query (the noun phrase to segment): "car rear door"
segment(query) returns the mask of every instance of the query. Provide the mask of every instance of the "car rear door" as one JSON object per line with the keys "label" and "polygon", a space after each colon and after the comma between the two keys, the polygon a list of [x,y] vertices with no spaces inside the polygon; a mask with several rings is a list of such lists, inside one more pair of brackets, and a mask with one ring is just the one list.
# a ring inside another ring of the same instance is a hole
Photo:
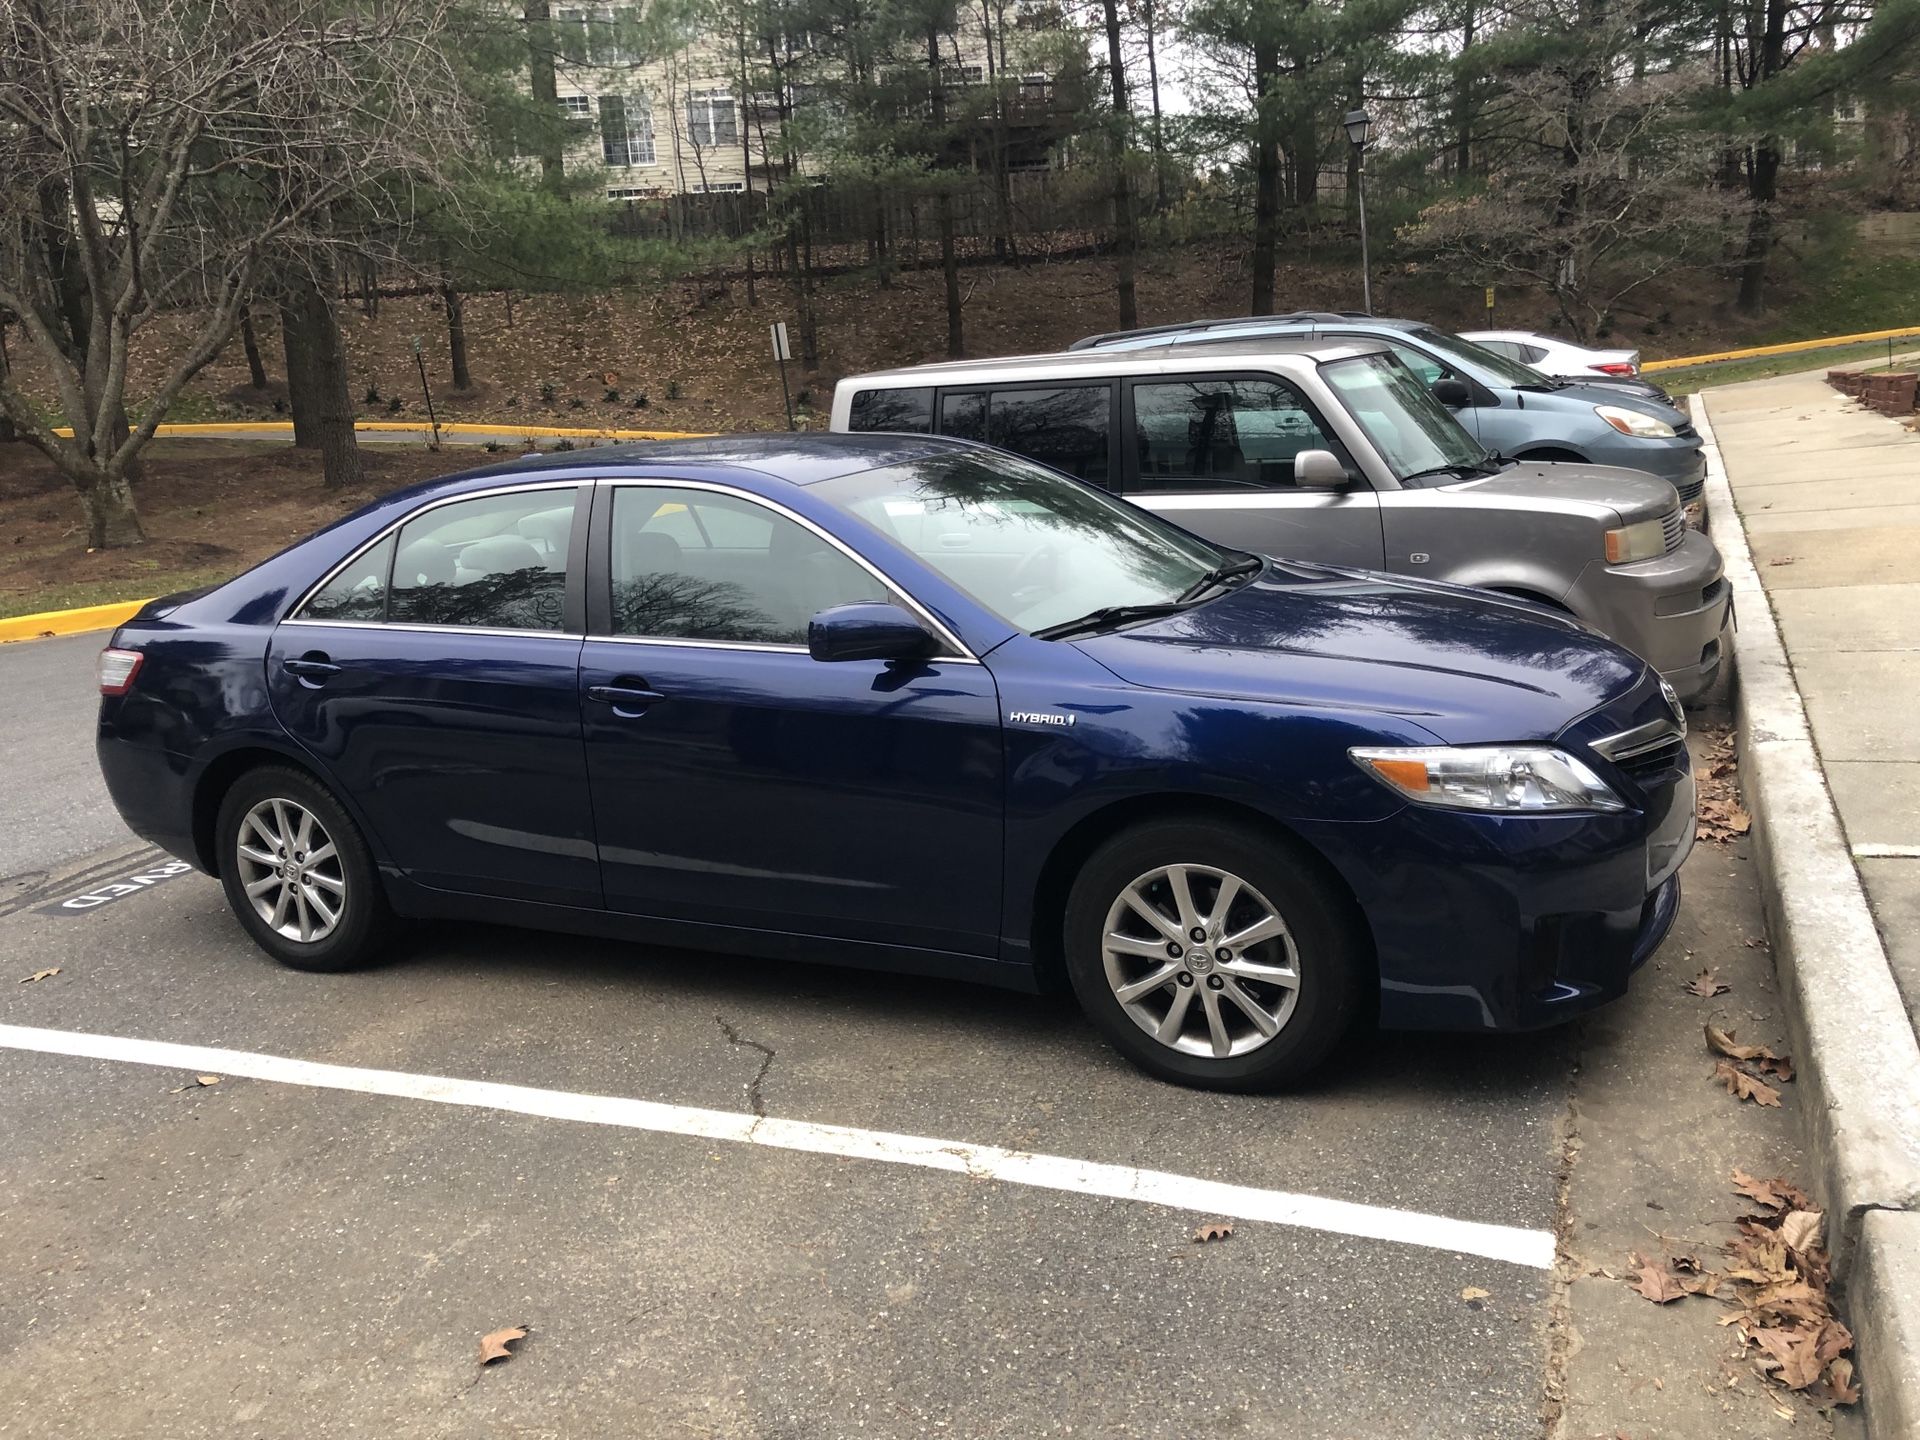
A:
{"label": "car rear door", "polygon": [[589,486],[561,482],[518,485],[428,505],[341,566],[274,633],[266,660],[274,714],[367,821],[388,858],[418,884],[446,890],[587,907],[602,904],[577,697],[584,610],[584,547]]}
{"label": "car rear door", "polygon": [[[1221,544],[1276,556],[1366,568],[1380,568],[1384,549],[1378,498],[1366,478],[1311,404],[1287,380],[1268,374],[1146,375],[1123,384],[1121,487],[1129,499]],[[1313,449],[1332,451],[1347,467],[1352,479],[1345,490],[1307,489],[1293,484],[1293,457]]]}
{"label": "car rear door", "polygon": [[609,908],[664,919],[990,956],[999,950],[1003,793],[999,702],[992,675],[952,642],[945,657],[918,661],[815,662],[805,646],[807,621],[830,605],[894,597],[884,578],[821,529],[755,496],[706,483],[650,480],[604,483],[589,578],[590,627],[579,678],[605,893]]}

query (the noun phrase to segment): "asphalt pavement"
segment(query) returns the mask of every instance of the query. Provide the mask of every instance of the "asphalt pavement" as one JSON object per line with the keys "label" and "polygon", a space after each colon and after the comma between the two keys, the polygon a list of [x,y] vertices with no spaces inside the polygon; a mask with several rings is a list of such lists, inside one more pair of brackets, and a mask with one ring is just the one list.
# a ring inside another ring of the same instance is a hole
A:
{"label": "asphalt pavement", "polygon": [[[452,925],[419,930],[390,963],[363,974],[313,977],[279,969],[245,940],[212,879],[163,866],[119,828],[91,769],[91,636],[0,649],[12,785],[1,790],[0,913],[0,1435],[987,1436],[1586,1437],[1651,1412],[1645,1435],[1826,1435],[1828,1422],[1726,1384],[1728,1337],[1704,1307],[1681,1314],[1631,1297],[1611,1274],[1655,1230],[1686,1237],[1729,1219],[1728,1164],[1779,1174],[1799,1164],[1793,1111],[1759,1112],[1700,1082],[1697,1003],[1678,999],[1680,979],[1710,960],[1737,984],[1714,1014],[1752,1034],[1778,1023],[1740,850],[1702,847],[1676,935],[1624,1001],[1585,1026],[1528,1037],[1382,1037],[1356,1046],[1318,1086],[1288,1096],[1226,1097],[1157,1084],[1115,1058],[1066,1003],[909,978]],[[1476,1222],[1558,1242],[1556,1268],[1470,1252],[1431,1222]],[[1269,1198],[1288,1223],[1240,1218],[1227,1239],[1195,1243],[1218,1183]],[[477,1338],[508,1325],[530,1328],[513,1360],[481,1370]],[[1093,1170],[1152,1179],[1101,1194],[1077,1183]],[[188,1059],[141,1048],[153,1040],[211,1048]],[[804,1130],[834,1153],[782,1144]]]}

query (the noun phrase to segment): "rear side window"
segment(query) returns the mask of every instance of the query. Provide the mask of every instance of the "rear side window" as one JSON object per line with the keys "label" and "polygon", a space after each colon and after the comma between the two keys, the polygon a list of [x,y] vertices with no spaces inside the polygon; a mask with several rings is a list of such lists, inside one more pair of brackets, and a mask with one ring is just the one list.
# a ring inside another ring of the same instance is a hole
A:
{"label": "rear side window", "polygon": [[1032,458],[1078,478],[1105,485],[1110,479],[1110,434],[1111,388],[1106,385],[1083,385],[1052,388],[1002,389],[991,392],[988,416],[989,442]]}
{"label": "rear side window", "polygon": [[297,618],[319,621],[344,622],[380,622],[386,618],[386,595],[394,548],[394,537],[389,536],[342,569],[306,601]]}
{"label": "rear side window", "polygon": [[1141,382],[1132,387],[1137,478],[1129,488],[1135,492],[1286,488],[1293,484],[1293,459],[1304,450],[1330,450],[1346,462],[1348,457],[1292,387],[1276,380],[1206,378]]}
{"label": "rear side window", "polygon": [[398,533],[388,610],[390,621],[468,627],[558,631],[562,628],[567,563],[578,492],[569,488],[483,496],[433,508],[404,524]]}
{"label": "rear side window", "polygon": [[864,390],[855,393],[850,406],[849,429],[853,431],[878,431],[930,433],[933,427],[933,389],[929,387]]}

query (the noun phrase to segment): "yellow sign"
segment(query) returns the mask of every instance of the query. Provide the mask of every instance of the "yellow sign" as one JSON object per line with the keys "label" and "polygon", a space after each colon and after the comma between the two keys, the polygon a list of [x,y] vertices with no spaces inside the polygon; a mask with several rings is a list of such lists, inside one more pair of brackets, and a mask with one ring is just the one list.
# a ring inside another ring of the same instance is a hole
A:
{"label": "yellow sign", "polygon": [[1485,290],[1485,303],[1486,307],[1490,312],[1495,306],[1495,287],[1489,285]]}

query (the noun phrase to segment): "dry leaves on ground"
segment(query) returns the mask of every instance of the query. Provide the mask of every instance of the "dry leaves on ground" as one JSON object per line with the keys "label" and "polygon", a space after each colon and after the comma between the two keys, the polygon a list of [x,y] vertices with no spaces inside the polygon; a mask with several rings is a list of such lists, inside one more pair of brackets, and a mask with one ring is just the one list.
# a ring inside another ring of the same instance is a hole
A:
{"label": "dry leaves on ground", "polygon": [[1708,1050],[1719,1057],[1709,1078],[1737,1098],[1751,1100],[1763,1106],[1776,1107],[1780,1106],[1780,1092],[1761,1076],[1770,1076],[1789,1083],[1795,1075],[1791,1058],[1777,1055],[1766,1046],[1738,1042],[1735,1032],[1722,1030],[1709,1022],[1703,1027]]}
{"label": "dry leaves on ground", "polygon": [[1798,1187],[1783,1179],[1761,1180],[1737,1169],[1732,1172],[1733,1190],[1754,1200],[1765,1213],[1742,1216],[1737,1222],[1738,1235],[1723,1248],[1728,1266],[1717,1274],[1704,1268],[1695,1256],[1677,1256],[1663,1266],[1636,1252],[1631,1288],[1654,1303],[1666,1305],[1693,1293],[1713,1297],[1729,1307],[1719,1323],[1735,1328],[1755,1369],[1770,1382],[1825,1404],[1856,1404],[1859,1392],[1851,1359],[1852,1333],[1832,1312],[1829,1293],[1830,1267],[1824,1244],[1824,1216]]}
{"label": "dry leaves on ground", "polygon": [[38,970],[22,978],[18,983],[29,984],[48,979],[61,973],[61,967],[55,966]]}
{"label": "dry leaves on ground", "polygon": [[1205,1243],[1227,1239],[1233,1234],[1234,1227],[1231,1221],[1206,1222],[1191,1231],[1191,1241],[1198,1243]]}
{"label": "dry leaves on ground", "polygon": [[1738,796],[1737,762],[1734,753],[1734,739],[1731,730],[1721,730],[1713,734],[1701,764],[1694,769],[1698,795],[1697,804],[1696,839],[1728,843],[1751,830],[1751,818],[1740,803]]}
{"label": "dry leaves on ground", "polygon": [[482,1337],[480,1343],[478,1363],[485,1366],[511,1359],[515,1353],[510,1347],[513,1343],[525,1338],[529,1332],[529,1326],[513,1326],[494,1331]]}
{"label": "dry leaves on ground", "polygon": [[1711,998],[1730,992],[1731,987],[1719,979],[1716,970],[1712,968],[1701,969],[1695,978],[1682,986],[1685,991],[1700,998]]}
{"label": "dry leaves on ground", "polygon": [[214,1087],[220,1083],[221,1077],[217,1075],[204,1074],[197,1076],[189,1083],[173,1089],[168,1093],[175,1094],[180,1094],[192,1089]]}

